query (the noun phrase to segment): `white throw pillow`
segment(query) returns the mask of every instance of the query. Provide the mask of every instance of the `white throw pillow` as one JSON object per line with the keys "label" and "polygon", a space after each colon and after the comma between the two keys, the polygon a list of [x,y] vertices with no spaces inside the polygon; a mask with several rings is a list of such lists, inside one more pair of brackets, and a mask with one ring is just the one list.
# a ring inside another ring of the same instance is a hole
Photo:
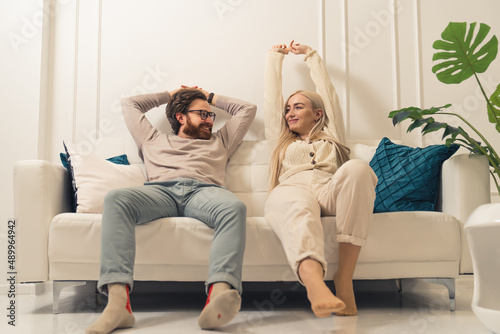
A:
{"label": "white throw pillow", "polygon": [[130,187],[143,185],[146,179],[139,165],[124,165],[116,164],[93,155],[82,155],[76,150],[76,144],[65,142],[69,162],[72,170],[74,183],[76,190],[76,213],[102,213],[104,197],[108,191],[112,189]]}

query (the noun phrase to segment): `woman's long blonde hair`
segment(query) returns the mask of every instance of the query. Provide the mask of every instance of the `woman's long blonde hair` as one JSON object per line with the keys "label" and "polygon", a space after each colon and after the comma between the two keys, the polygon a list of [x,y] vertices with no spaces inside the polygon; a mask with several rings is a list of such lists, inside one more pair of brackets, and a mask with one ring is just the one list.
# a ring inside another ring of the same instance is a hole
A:
{"label": "woman's long blonde hair", "polygon": [[270,165],[270,191],[279,184],[279,176],[281,175],[282,163],[284,159],[286,150],[291,143],[300,138],[298,134],[290,130],[285,117],[288,103],[291,97],[297,94],[301,94],[311,101],[313,110],[321,109],[323,112],[321,116],[311,130],[309,137],[311,141],[313,140],[322,139],[328,141],[334,145],[338,155],[340,164],[342,164],[349,160],[349,149],[345,146],[337,141],[329,131],[326,131],[329,120],[325,112],[324,104],[319,94],[310,91],[298,90],[288,97],[288,98],[284,104],[284,108],[282,114],[280,134],[276,145],[271,156]]}

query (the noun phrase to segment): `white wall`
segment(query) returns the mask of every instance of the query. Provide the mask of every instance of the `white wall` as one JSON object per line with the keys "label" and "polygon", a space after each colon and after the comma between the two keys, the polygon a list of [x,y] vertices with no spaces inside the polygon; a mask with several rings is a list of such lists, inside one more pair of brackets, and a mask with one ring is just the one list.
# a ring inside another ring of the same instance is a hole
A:
{"label": "white wall", "polygon": [[[413,105],[427,107],[453,103],[456,111],[475,121],[500,151],[499,135],[487,121],[484,102],[476,96],[476,83],[471,79],[459,86],[439,83],[431,71],[432,45],[450,21],[484,22],[490,25],[494,34],[500,35],[500,23],[497,18],[500,6],[497,0],[455,0],[420,1],[416,0],[251,0],[44,0],[45,6],[52,10],[46,17],[50,23],[42,26],[40,0],[1,2],[1,87],[0,92],[7,121],[2,124],[2,142],[5,153],[0,175],[2,225],[12,214],[12,165],[16,160],[40,158],[57,161],[63,139],[75,141],[83,147],[92,147],[102,138],[129,136],[120,115],[119,102],[123,96],[172,89],[182,84],[201,86],[207,90],[252,101],[259,106],[257,118],[247,137],[263,139],[263,69],[267,50],[275,43],[286,43],[293,39],[316,48],[324,58],[341,100],[348,134],[351,139],[378,139],[384,136],[404,140],[411,145],[426,145],[440,142],[437,136],[421,137],[417,131],[406,135],[405,128],[394,128],[387,116],[390,110]],[[314,89],[301,57],[291,55],[286,58],[284,94],[288,94],[299,88]],[[485,84],[500,82],[500,60],[497,59],[487,73],[481,76]],[[153,122],[164,131],[170,131],[163,115],[163,107],[149,113]],[[15,48],[7,37],[14,34],[25,38]],[[228,117],[219,116],[216,127],[221,125]]]}
{"label": "white wall", "polygon": [[[408,106],[428,107],[454,103],[455,111],[474,120],[494,143],[499,136],[487,119],[483,99],[476,94],[477,84],[471,79],[460,85],[446,85],[439,82],[431,71],[433,50],[432,45],[450,21],[483,22],[490,25],[494,33],[500,34],[500,26],[495,13],[500,7],[497,0],[478,0],[472,6],[465,0],[418,1],[414,0],[272,0],[214,0],[210,1],[192,0],[181,1],[133,0],[51,0],[58,6],[52,20],[53,28],[50,32],[50,66],[46,126],[39,127],[44,139],[39,153],[49,160],[57,160],[63,139],[72,140],[89,149],[99,143],[100,138],[129,137],[121,117],[119,102],[123,96],[172,89],[182,84],[202,86],[206,90],[254,101],[259,107],[259,112],[247,138],[263,139],[262,97],[263,93],[263,71],[266,52],[274,44],[287,42],[293,39],[316,48],[324,58],[340,97],[344,112],[348,136],[353,139],[378,139],[385,136],[403,140],[411,145],[427,145],[441,142],[439,135],[421,137],[418,131],[406,135],[406,126],[395,128],[387,117],[389,111]],[[299,56],[288,56],[285,65],[285,96],[298,88],[313,89],[306,67]],[[500,82],[498,59],[482,77],[490,94],[495,87],[490,84]],[[160,129],[170,131],[161,107],[150,113],[150,117]],[[220,126],[228,118],[221,115],[215,125]]]}
{"label": "white wall", "polygon": [[0,136],[2,159],[0,166],[0,247],[2,261],[0,268],[7,268],[7,257],[3,255],[7,249],[6,238],[7,219],[14,218],[12,177],[14,161],[39,158],[39,150],[38,145],[40,118],[42,57],[42,26],[43,10],[38,0],[25,0],[23,1],[0,1],[0,8],[0,98],[2,109],[2,114],[4,119],[1,123]]}

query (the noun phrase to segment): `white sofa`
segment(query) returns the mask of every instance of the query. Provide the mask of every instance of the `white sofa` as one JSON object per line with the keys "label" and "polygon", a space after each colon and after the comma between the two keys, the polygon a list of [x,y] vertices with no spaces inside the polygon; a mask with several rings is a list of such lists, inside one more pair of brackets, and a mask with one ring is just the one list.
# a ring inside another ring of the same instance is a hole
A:
{"label": "white sofa", "polygon": [[[472,272],[472,264],[462,226],[468,216],[477,206],[489,202],[489,174],[486,159],[461,153],[452,157],[443,164],[441,186],[437,212],[399,212],[374,214],[368,243],[361,251],[354,278],[371,280],[388,279],[425,278],[448,287],[451,310],[455,308],[454,281],[460,274]],[[101,214],[70,213],[70,174],[61,164],[38,160],[16,162],[14,170],[14,196],[18,243],[17,254],[18,282],[54,282],[54,311],[56,313],[60,290],[69,284],[99,280]],[[243,141],[227,166],[227,185],[248,207],[247,240],[243,269],[243,281],[293,281],[294,279],[279,241],[263,217],[268,185],[267,181],[269,149],[264,141]],[[137,251],[135,269],[135,281],[206,281],[208,257],[213,231],[197,220],[178,217],[160,219],[136,228]],[[332,279],[336,267],[338,245],[333,242],[335,231],[334,217],[323,217],[328,273],[328,280]],[[353,156],[369,161],[378,142],[349,142]],[[132,147],[127,153],[136,154]]]}

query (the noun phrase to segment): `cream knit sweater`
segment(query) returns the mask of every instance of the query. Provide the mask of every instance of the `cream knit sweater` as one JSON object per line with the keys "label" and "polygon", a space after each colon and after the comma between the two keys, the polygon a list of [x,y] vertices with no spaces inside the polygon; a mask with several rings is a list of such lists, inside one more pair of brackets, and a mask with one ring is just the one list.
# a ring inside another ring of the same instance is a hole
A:
{"label": "cream knit sweater", "polygon": [[[336,172],[339,166],[335,145],[324,140],[309,141],[299,139],[290,144],[286,150],[279,181],[282,182],[291,176],[301,171],[317,169],[332,174]],[[265,97],[264,102],[266,139],[271,143],[275,143],[279,137],[279,133],[283,119],[284,102],[282,94],[282,66],[285,55],[272,50],[268,52],[265,70]],[[339,142],[345,145],[345,131],[342,112],[337,94],[322,60],[314,49],[306,54],[304,59],[310,70],[311,77],[316,87],[316,91],[322,99],[325,106],[325,112],[329,120],[328,128],[324,130]]]}

